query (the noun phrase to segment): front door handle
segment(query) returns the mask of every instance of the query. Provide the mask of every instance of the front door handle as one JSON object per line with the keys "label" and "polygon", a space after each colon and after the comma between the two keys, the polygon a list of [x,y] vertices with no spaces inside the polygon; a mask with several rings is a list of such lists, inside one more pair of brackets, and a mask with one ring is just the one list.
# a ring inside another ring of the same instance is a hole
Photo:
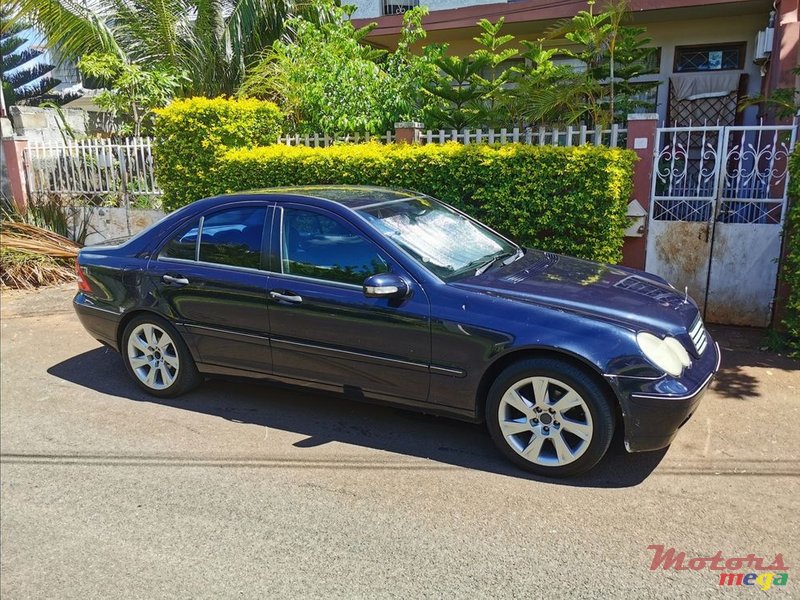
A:
{"label": "front door handle", "polygon": [[189,279],[179,276],[173,276],[164,274],[162,277],[162,281],[165,283],[177,285],[181,285],[181,286],[189,284]]}
{"label": "front door handle", "polygon": [[302,302],[302,297],[294,294],[290,292],[288,293],[284,293],[276,291],[271,291],[269,294],[271,298],[279,301],[294,304],[298,304]]}

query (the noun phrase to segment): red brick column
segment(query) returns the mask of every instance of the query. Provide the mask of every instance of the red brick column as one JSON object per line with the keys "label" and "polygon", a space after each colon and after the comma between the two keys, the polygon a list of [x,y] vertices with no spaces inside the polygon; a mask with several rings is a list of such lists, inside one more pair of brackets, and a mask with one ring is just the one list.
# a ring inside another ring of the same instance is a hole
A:
{"label": "red brick column", "polygon": [[[777,88],[795,88],[800,86],[800,77],[794,75],[792,69],[800,63],[800,2],[796,0],[781,0],[777,5],[777,13],[775,21],[775,31],[768,75],[765,79],[766,92],[771,93]],[[782,322],[786,315],[787,301],[790,291],[789,286],[783,278],[782,273],[788,253],[788,248],[784,236],[781,250],[779,274],[775,299],[772,326],[779,330],[785,329]],[[797,198],[789,198],[787,205],[787,211],[792,202],[798,202]],[[792,119],[786,119],[785,123],[791,123]]]}
{"label": "red brick column", "polygon": [[[633,181],[633,187],[631,201],[636,200],[647,213],[649,213],[655,139],[658,120],[658,114],[632,114],[628,116],[627,129],[627,148],[633,150],[637,155],[639,159],[634,168]],[[622,264],[633,268],[644,269],[645,261],[647,226],[647,216],[643,218],[644,233],[639,237],[626,235],[623,247],[623,257]]]}
{"label": "red brick column", "polygon": [[7,170],[12,196],[19,211],[23,214],[27,209],[28,199],[25,175],[23,154],[28,145],[27,139],[23,138],[6,138],[2,140],[2,151]]}
{"label": "red brick column", "polygon": [[399,122],[394,124],[395,130],[395,142],[400,143],[416,144],[420,143],[420,134],[424,127],[423,123],[415,122]]}
{"label": "red brick column", "polygon": [[[774,30],[773,45],[768,66],[768,72],[763,82],[762,91],[769,95],[779,88],[796,88],[800,83],[800,78],[793,73],[793,69],[800,63],[800,0],[781,0],[775,4],[776,13],[774,23]],[[792,122],[791,117],[783,120],[787,124]]]}

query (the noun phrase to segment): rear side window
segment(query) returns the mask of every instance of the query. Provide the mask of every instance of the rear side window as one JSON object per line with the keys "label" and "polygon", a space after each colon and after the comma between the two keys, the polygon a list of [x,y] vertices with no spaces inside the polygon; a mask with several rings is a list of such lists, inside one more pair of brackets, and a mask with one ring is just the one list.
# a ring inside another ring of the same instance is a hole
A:
{"label": "rear side window", "polygon": [[199,225],[199,221],[193,221],[190,225],[183,229],[166,244],[160,253],[159,257],[189,260],[195,260],[196,256],[196,248]]}
{"label": "rear side window", "polygon": [[242,207],[224,210],[205,216],[202,227],[200,243],[199,259],[203,262],[258,269],[261,265],[261,248],[267,207]]}

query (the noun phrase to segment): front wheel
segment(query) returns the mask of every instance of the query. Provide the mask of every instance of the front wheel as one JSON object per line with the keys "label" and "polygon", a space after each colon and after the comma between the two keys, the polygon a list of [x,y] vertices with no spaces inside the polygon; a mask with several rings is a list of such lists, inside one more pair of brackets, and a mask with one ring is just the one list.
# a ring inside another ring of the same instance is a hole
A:
{"label": "front wheel", "polygon": [[161,397],[175,397],[195,387],[201,379],[191,355],[179,334],[168,322],[154,315],[143,315],[135,318],[127,325],[123,334],[122,354],[128,371],[138,385],[150,394]]}
{"label": "front wheel", "polygon": [[608,449],[614,430],[614,416],[608,396],[592,377],[570,363],[553,359],[528,359],[513,364],[499,375],[490,389],[487,400],[486,417],[488,428],[495,444],[508,458],[521,467],[536,474],[553,477],[565,477],[579,474],[596,465]]}

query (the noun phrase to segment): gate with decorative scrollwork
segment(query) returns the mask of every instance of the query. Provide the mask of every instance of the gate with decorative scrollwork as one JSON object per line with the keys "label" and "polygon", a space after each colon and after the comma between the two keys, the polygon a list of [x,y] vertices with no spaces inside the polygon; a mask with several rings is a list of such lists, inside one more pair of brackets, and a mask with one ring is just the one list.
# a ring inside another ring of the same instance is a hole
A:
{"label": "gate with decorative scrollwork", "polygon": [[774,126],[719,126],[658,128],[656,140],[647,244],[646,269],[665,278],[682,291],[686,290],[699,304],[706,320],[711,322],[765,327],[771,322],[781,244],[781,234],[787,206],[788,159],[796,140],[798,126]]}

